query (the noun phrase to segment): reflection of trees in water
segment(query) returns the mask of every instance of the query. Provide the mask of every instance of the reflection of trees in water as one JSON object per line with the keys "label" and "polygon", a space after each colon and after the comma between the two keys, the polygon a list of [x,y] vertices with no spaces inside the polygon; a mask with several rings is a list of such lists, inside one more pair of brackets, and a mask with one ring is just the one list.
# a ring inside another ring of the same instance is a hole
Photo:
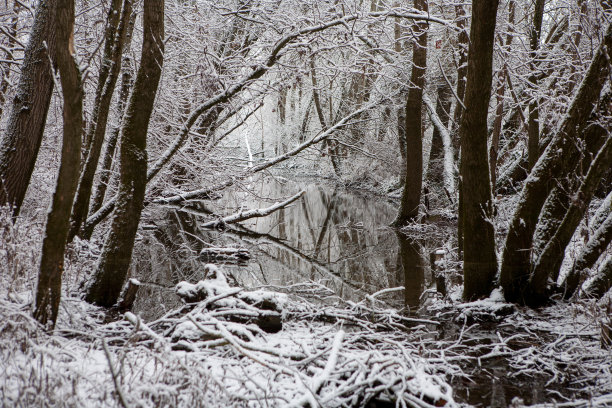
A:
{"label": "reflection of trees in water", "polygon": [[410,239],[398,232],[397,233],[397,238],[399,249],[399,258],[401,265],[401,270],[403,271],[404,293],[404,301],[407,308],[413,313],[417,311],[420,305],[421,297],[425,287],[425,264],[421,254],[421,249],[419,243]]}
{"label": "reflection of trees in water", "polygon": [[198,260],[197,256],[203,245],[200,232],[197,227],[197,217],[181,211],[173,210],[168,210],[155,222],[156,227],[149,231],[144,231],[142,243],[139,248],[140,255],[133,258],[138,261],[133,267],[132,275],[138,278],[142,285],[139,290],[133,309],[138,312],[146,319],[159,316],[164,313],[167,308],[180,305],[180,300],[174,294],[174,288],[177,283],[183,280],[197,280],[203,276],[203,264]]}
{"label": "reflection of trees in water", "polygon": [[[424,280],[422,263],[418,250],[398,239],[394,231],[386,227],[395,215],[395,209],[386,203],[362,197],[324,186],[309,185],[305,196],[298,202],[267,217],[247,221],[240,225],[234,225],[224,232],[197,228],[199,223],[210,220],[211,211],[200,204],[194,208],[167,211],[159,221],[153,235],[163,248],[167,261],[164,265],[152,266],[153,277],[148,281],[171,288],[180,280],[197,280],[203,276],[203,262],[196,257],[205,246],[245,246],[251,251],[253,258],[247,266],[226,265],[225,269],[233,273],[242,284],[253,285],[264,283],[284,285],[310,280],[322,281],[339,295],[355,300],[363,299],[364,292],[369,293],[385,288],[400,286],[409,281],[414,283],[407,285],[406,300],[411,307],[417,306]],[[280,183],[270,179],[254,183],[259,198],[241,193],[232,194],[213,204],[217,214],[230,214],[240,208],[249,209],[270,206],[270,200],[261,197],[268,197],[277,200],[292,194],[300,187],[292,183]],[[411,262],[420,266],[416,269],[407,267]]]}
{"label": "reflection of trees in water", "polygon": [[[397,248],[392,230],[380,227],[387,225],[394,215],[394,209],[385,204],[321,186],[310,186],[304,198],[299,205],[275,214],[268,220],[259,220],[252,226],[256,231],[269,231],[273,235],[284,238],[286,243],[312,258],[326,265],[346,282],[351,282],[367,291],[382,288],[394,283],[393,274],[397,266],[394,261]],[[302,258],[293,256],[282,248],[269,249],[265,251],[279,259],[286,261],[285,265],[301,273],[300,279],[318,279],[325,278],[321,270]],[[332,288],[339,292],[343,291],[343,285],[332,287],[339,282],[331,282]],[[276,193],[278,195],[288,195],[290,191]]]}

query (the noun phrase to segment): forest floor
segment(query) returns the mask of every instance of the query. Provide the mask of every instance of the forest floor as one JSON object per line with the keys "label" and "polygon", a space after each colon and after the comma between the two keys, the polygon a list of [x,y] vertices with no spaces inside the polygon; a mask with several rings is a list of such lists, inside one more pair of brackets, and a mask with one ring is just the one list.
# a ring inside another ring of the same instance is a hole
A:
{"label": "forest floor", "polygon": [[[48,334],[31,316],[42,223],[31,222],[13,223],[6,214],[0,229],[0,406],[119,407],[179,406],[186,407],[300,406],[345,407],[361,406],[462,407],[472,406],[495,407],[577,407],[612,406],[612,350],[602,343],[602,323],[609,322],[612,298],[558,303],[536,310],[506,304],[498,290],[488,299],[467,303],[460,301],[461,286],[450,284],[448,297],[427,290],[421,311],[409,315],[398,298],[401,288],[386,289],[354,303],[340,298],[321,282],[307,282],[286,287],[237,288],[229,285],[222,271],[204,285],[176,285],[184,293],[203,290],[205,295],[152,321],[143,321],[132,313],[108,313],[81,300],[83,282],[95,263],[95,249],[84,240],[70,246],[64,278],[64,293],[55,330]],[[272,329],[261,323],[261,315],[283,325]]]}
{"label": "forest floor", "polygon": [[[0,400],[2,406],[125,406],[272,406],[408,406],[425,407],[490,406],[587,407],[612,405],[612,351],[601,346],[600,323],[604,317],[600,302],[560,303],[540,310],[520,309],[503,302],[498,291],[489,299],[461,304],[456,292],[443,300],[433,296],[422,318],[409,317],[392,307],[394,290],[381,291],[358,303],[342,300],[320,283],[308,283],[285,287],[268,287],[249,291],[229,286],[221,273],[204,285],[178,285],[182,291],[204,290],[207,298],[170,312],[155,321],[144,322],[131,313],[111,315],[67,293],[62,302],[59,320],[53,334],[46,333],[31,317],[31,281],[19,279],[19,286],[4,279],[0,299]],[[242,303],[245,298],[271,301],[275,307],[262,308],[281,317],[282,330],[262,330],[251,318],[263,310]]]}

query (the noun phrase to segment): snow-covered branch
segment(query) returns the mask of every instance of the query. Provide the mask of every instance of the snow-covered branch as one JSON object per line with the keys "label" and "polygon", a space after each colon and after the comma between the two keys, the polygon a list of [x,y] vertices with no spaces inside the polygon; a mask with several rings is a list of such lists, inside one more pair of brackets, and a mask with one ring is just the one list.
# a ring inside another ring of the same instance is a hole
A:
{"label": "snow-covered branch", "polygon": [[217,221],[212,221],[199,225],[203,228],[214,228],[225,225],[239,222],[254,218],[264,217],[269,215],[276,211],[285,207],[292,203],[304,195],[305,191],[303,190],[282,202],[278,202],[271,206],[266,208],[243,211],[224,217]]}

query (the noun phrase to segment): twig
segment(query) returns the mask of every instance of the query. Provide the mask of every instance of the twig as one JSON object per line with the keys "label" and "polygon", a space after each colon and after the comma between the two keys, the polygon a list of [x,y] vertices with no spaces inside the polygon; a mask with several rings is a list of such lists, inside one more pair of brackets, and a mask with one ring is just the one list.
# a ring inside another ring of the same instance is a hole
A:
{"label": "twig", "polygon": [[123,408],[128,408],[129,406],[124,395],[119,383],[118,376],[113,365],[111,356],[108,347],[104,338],[102,338],[102,344],[104,352],[108,362],[109,368],[118,397],[118,399]]}

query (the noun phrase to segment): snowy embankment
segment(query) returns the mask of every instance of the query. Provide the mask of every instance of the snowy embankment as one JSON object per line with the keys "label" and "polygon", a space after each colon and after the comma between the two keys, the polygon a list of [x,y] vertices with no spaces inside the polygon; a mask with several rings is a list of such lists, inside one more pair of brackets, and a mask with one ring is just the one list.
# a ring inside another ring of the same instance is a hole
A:
{"label": "snowy embankment", "polygon": [[[147,324],[130,312],[109,323],[103,323],[104,316],[100,310],[74,298],[64,298],[59,321],[54,335],[45,334],[30,316],[29,296],[3,293],[0,303],[1,334],[0,339],[0,396],[3,406],[225,406],[360,406],[372,401],[396,403],[400,406],[456,406],[447,377],[460,374],[459,368],[443,359],[443,350],[424,350],[424,344],[431,335],[435,322],[403,317],[372,297],[360,304],[342,302],[321,285],[309,284],[286,288],[290,295],[265,290],[245,291],[228,285],[224,275],[214,267],[213,279],[194,284],[182,283],[178,285],[179,296],[198,300]],[[270,317],[278,313],[282,327],[261,326],[259,318],[262,313]],[[317,305],[299,294],[322,298]]]}

